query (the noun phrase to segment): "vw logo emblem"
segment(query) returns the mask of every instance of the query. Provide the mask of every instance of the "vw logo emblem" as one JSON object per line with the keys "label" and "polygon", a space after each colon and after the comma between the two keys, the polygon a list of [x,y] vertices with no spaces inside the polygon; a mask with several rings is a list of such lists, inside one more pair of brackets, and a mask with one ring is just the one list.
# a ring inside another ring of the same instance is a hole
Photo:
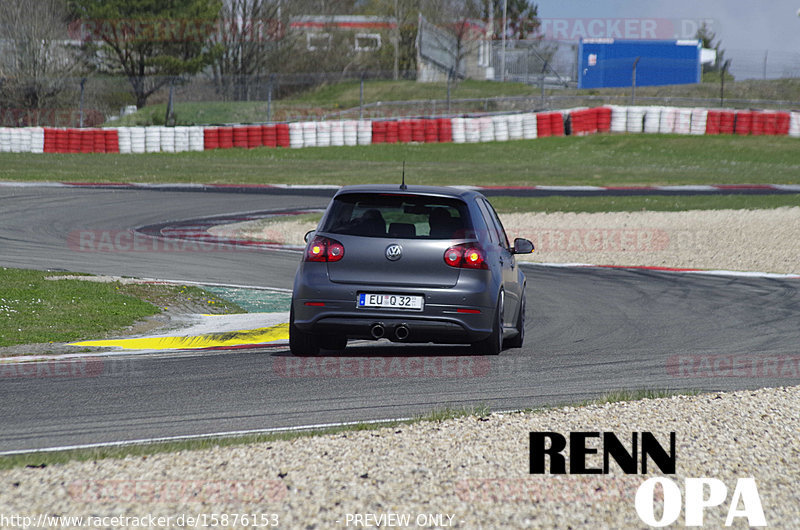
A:
{"label": "vw logo emblem", "polygon": [[395,261],[399,260],[402,256],[402,247],[398,244],[392,244],[387,247],[385,251],[385,255],[387,259],[391,261]]}

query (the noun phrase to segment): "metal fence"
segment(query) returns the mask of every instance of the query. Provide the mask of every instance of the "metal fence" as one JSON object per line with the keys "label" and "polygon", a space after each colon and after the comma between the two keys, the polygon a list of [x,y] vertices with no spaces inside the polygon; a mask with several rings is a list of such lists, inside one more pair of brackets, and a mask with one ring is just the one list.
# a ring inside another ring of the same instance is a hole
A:
{"label": "metal fence", "polygon": [[[223,82],[207,74],[169,80],[148,99],[148,110],[139,124],[174,125],[236,123],[256,123],[313,119],[377,118],[424,116],[451,116],[463,114],[545,110],[619,104],[745,108],[800,109],[800,100],[786,98],[792,91],[775,91],[776,84],[753,82],[750,88],[730,94],[719,89],[719,97],[709,95],[718,89],[700,91],[689,85],[682,87],[666,87],[634,96],[630,90],[621,89],[609,94],[577,90],[567,77],[568,71],[559,68],[547,69],[543,60],[535,63],[529,50],[518,50],[506,56],[507,80],[525,82],[531,86],[529,95],[465,98],[456,84],[439,83],[434,90],[427,88],[426,93],[433,94],[430,99],[402,101],[378,101],[380,96],[370,92],[370,80],[394,78],[392,72],[380,71],[332,73],[289,74],[227,79]],[[120,77],[63,78],[64,90],[53,104],[34,109],[0,104],[0,127],[19,126],[92,127],[107,123],[130,110],[133,100],[128,79]],[[304,89],[347,81],[357,84],[362,79],[360,99],[342,109],[326,101],[298,104],[291,97]],[[204,109],[189,113],[197,118],[189,123],[180,108],[201,103]],[[171,98],[176,110],[172,124],[165,108]],[[222,107],[240,109],[234,116],[216,111]],[[401,72],[402,79],[416,79],[416,71]],[[235,101],[242,105],[210,105]],[[794,71],[788,69],[783,71],[789,77]],[[502,93],[500,82],[496,91]]]}

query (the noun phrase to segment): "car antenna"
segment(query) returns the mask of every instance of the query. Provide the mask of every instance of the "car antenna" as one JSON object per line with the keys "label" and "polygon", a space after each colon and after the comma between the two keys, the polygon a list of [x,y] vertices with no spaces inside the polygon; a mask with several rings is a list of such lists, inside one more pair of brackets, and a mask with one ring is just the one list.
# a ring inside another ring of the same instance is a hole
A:
{"label": "car antenna", "polygon": [[400,187],[401,190],[406,190],[407,188],[406,184],[405,183],[405,160],[403,161],[402,170],[402,181]]}

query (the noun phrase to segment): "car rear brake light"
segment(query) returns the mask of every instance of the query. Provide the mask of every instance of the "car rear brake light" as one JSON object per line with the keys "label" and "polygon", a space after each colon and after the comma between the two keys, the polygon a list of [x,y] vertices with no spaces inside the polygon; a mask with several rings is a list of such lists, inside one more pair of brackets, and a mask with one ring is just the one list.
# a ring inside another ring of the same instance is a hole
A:
{"label": "car rear brake light", "polygon": [[316,235],[307,248],[305,260],[315,262],[335,262],[341,260],[344,255],[344,246],[339,242],[332,239]]}
{"label": "car rear brake light", "polygon": [[447,265],[457,268],[484,269],[488,269],[483,249],[476,245],[455,245],[447,249],[444,254],[444,260]]}
{"label": "car rear brake light", "polygon": [[458,313],[475,314],[480,314],[481,312],[480,310],[476,309],[459,308],[455,311]]}
{"label": "car rear brake light", "polygon": [[305,302],[304,304],[305,306],[320,307],[324,307],[326,303],[322,302]]}

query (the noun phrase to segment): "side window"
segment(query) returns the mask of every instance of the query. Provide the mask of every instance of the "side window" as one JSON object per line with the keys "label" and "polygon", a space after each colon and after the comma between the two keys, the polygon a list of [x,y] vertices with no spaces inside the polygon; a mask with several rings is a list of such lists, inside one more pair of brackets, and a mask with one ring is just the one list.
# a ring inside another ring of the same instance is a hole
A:
{"label": "side window", "polygon": [[489,239],[492,244],[499,244],[500,239],[497,233],[495,225],[491,218],[491,215],[484,201],[479,198],[476,202],[478,206],[485,224],[487,228]]}
{"label": "side window", "polygon": [[510,247],[509,242],[503,226],[495,210],[488,201],[484,201],[487,208],[489,212],[491,218],[495,226],[500,241],[500,245],[507,249],[511,248]]}

